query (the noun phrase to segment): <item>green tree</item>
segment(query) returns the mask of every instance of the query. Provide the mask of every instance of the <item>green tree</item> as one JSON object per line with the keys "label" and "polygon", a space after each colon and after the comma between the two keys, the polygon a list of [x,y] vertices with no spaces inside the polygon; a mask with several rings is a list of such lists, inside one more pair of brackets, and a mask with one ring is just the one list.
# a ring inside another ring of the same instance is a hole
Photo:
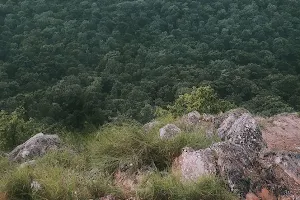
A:
{"label": "green tree", "polygon": [[33,119],[25,120],[24,118],[25,112],[23,108],[19,108],[14,111],[15,112],[10,113],[4,112],[6,111],[0,111],[0,150],[9,150],[15,147],[20,144],[26,140],[31,136],[41,131],[43,129],[42,128],[41,124],[36,123]]}
{"label": "green tree", "polygon": [[229,102],[228,101],[219,99],[214,91],[211,87],[207,86],[202,86],[204,87],[193,88],[192,92],[181,95],[176,99],[174,105],[168,106],[168,108],[170,112],[177,116],[180,115],[193,111],[197,111],[201,113],[216,113],[223,112],[234,107],[234,105]]}

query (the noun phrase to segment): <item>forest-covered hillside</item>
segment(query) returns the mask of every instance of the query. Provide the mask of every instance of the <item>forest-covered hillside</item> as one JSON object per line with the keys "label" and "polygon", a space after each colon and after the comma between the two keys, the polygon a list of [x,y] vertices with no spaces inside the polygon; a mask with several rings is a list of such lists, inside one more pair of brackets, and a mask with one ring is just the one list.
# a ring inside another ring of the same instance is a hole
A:
{"label": "forest-covered hillside", "polygon": [[155,105],[163,107],[174,101],[178,95],[190,91],[191,86],[211,85],[219,96],[239,106],[243,106],[256,113],[267,115],[285,111],[300,110],[300,1],[294,0],[281,1],[277,0],[137,0],[129,1],[117,0],[1,0],[0,8],[0,110],[12,111],[20,107],[24,107],[26,118],[34,118],[44,123],[51,124],[60,123],[69,127],[82,128],[86,123],[98,125],[118,115],[123,115],[144,122],[152,120]]}

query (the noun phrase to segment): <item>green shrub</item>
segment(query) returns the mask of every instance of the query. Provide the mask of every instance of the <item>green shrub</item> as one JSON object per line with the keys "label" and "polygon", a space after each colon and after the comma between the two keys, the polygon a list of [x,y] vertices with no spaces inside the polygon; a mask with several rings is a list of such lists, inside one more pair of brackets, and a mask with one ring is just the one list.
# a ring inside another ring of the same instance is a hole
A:
{"label": "green shrub", "polygon": [[42,129],[42,125],[38,123],[31,119],[27,120],[24,119],[24,109],[20,108],[11,113],[8,113],[4,111],[0,111],[0,150],[9,150],[13,148],[26,140],[33,135],[41,131]]}
{"label": "green shrub", "polygon": [[159,173],[154,173],[145,178],[138,190],[138,195],[140,199],[163,200],[200,200],[232,200],[237,199],[234,195],[229,192],[228,191],[224,183],[215,177],[203,177],[195,182],[182,182],[179,177],[176,177],[172,175],[163,175]]}
{"label": "green shrub", "polygon": [[234,105],[227,101],[219,99],[216,94],[214,90],[210,87],[208,86],[204,86],[206,87],[198,87],[200,88],[193,87],[192,92],[181,95],[176,99],[174,105],[170,106],[168,106],[169,111],[175,115],[175,116],[179,116],[187,113],[193,111],[197,111],[201,113],[218,113],[222,111],[223,112],[230,109],[234,107]]}
{"label": "green shrub", "polygon": [[12,162],[11,164],[7,158],[0,155],[0,177],[9,170],[10,170],[13,164]]}

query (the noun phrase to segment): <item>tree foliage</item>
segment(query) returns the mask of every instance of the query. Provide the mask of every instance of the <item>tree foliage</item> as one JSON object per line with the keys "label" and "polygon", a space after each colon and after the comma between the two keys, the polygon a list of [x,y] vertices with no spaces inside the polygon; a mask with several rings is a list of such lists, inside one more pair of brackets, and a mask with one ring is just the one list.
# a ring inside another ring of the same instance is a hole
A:
{"label": "tree foliage", "polygon": [[201,113],[217,113],[226,111],[234,107],[234,105],[229,102],[228,101],[219,99],[214,91],[211,87],[206,86],[206,87],[193,88],[192,92],[181,95],[176,99],[174,105],[170,106],[169,107],[170,112],[178,116],[188,113],[188,112],[197,111]]}
{"label": "tree foliage", "polygon": [[4,111],[0,111],[0,150],[7,150],[11,149],[25,141],[31,136],[36,133],[42,130],[42,126],[36,122],[32,119],[28,120],[24,119],[24,109],[20,108],[18,108],[18,109],[11,113],[10,114]]}
{"label": "tree foliage", "polygon": [[[100,125],[119,115],[137,119],[142,122],[146,122],[153,117],[153,107],[158,106],[164,107],[173,102],[179,94],[194,86],[209,85],[214,89],[220,98],[228,100],[239,106],[244,106],[256,112],[267,113],[278,113],[282,110],[277,106],[270,112],[268,108],[255,105],[262,105],[267,101],[268,105],[276,104],[286,105],[296,111],[300,110],[300,39],[300,5],[300,1],[258,0],[213,0],[209,1],[179,0],[132,0],[128,1],[118,0],[72,0],[68,1],[22,0],[5,0],[0,2],[0,109],[11,112],[20,106],[24,107],[28,116],[48,124],[62,124],[71,128],[83,128],[86,123]],[[267,95],[277,98],[260,98]]]}

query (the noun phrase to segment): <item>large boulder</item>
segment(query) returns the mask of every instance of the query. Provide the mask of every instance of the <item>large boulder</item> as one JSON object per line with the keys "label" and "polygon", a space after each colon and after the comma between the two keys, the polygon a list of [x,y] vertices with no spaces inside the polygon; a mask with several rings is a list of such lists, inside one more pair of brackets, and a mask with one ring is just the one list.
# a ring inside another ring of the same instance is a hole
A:
{"label": "large boulder", "polygon": [[9,159],[13,161],[21,162],[22,161],[26,161],[34,158],[35,157],[44,155],[44,154],[50,150],[54,150],[58,149],[61,143],[60,138],[56,135],[44,135],[43,133],[39,133],[32,137],[24,143],[18,146],[12,151],[8,154]]}
{"label": "large boulder", "polygon": [[176,125],[172,124],[168,124],[166,125],[159,130],[160,135],[161,139],[168,139],[172,138],[181,133],[181,129],[179,129]]}
{"label": "large boulder", "polygon": [[267,169],[272,172],[273,180],[274,178],[273,182],[277,182],[281,185],[288,189],[292,194],[296,196],[300,199],[300,154],[295,152],[287,152],[283,151],[281,152],[272,151],[268,152],[263,152],[260,160],[261,166]]}
{"label": "large boulder", "polygon": [[240,145],[232,143],[228,141],[226,142],[222,142],[214,144],[211,147],[216,156],[217,162],[216,160],[217,165],[216,168],[218,169],[219,173],[227,182],[231,190],[241,195],[241,196],[245,196],[248,192],[250,187],[250,183],[248,178],[246,174],[248,174],[246,170],[252,168],[253,166],[247,151]]}
{"label": "large boulder", "polygon": [[178,159],[179,164],[180,168],[178,169],[181,175],[184,180],[190,180],[195,181],[201,176],[211,174],[216,174],[217,171],[216,166],[215,160],[214,153],[211,149],[208,148],[203,150],[194,150],[191,148],[184,148],[181,155]]}
{"label": "large boulder", "polygon": [[217,132],[218,132],[218,134],[222,140],[232,142],[230,143],[241,145],[248,153],[252,158],[255,158],[260,151],[266,146],[264,141],[262,137],[262,134],[260,130],[258,125],[252,115],[248,113],[244,113],[239,116],[237,115],[229,115],[224,121],[221,125]]}

